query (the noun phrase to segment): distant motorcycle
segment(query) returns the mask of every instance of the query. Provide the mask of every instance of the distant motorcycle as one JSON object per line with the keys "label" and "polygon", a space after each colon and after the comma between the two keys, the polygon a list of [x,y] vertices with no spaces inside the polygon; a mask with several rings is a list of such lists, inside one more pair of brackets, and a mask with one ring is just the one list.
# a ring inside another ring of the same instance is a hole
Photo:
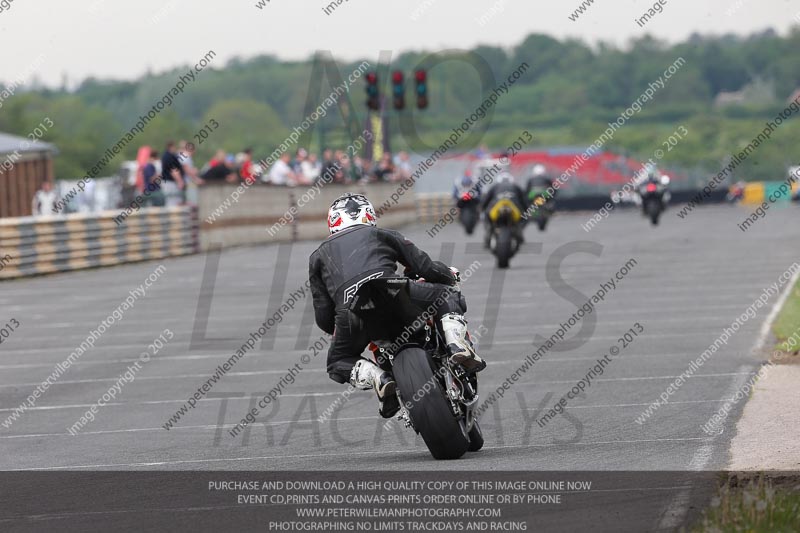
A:
{"label": "distant motorcycle", "polygon": [[472,235],[479,219],[479,199],[474,196],[471,192],[468,191],[463,193],[456,203],[459,210],[459,220],[468,235]]}
{"label": "distant motorcycle", "polygon": [[[431,317],[421,320],[425,313],[410,300],[408,288],[409,278],[381,278],[368,281],[358,289],[349,307],[350,311],[364,322],[365,330],[372,340],[369,347],[380,367],[393,373],[397,386],[396,390],[401,408],[399,418],[421,435],[432,456],[437,459],[457,459],[467,452],[480,450],[485,442],[474,411],[479,403],[477,374],[466,372],[463,367],[450,361],[444,335]],[[403,339],[394,343],[391,339]]]}
{"label": "distant motorcycle", "polygon": [[742,201],[744,197],[744,193],[745,187],[744,182],[738,182],[730,187],[725,200],[729,203],[738,203]]}
{"label": "distant motorcycle", "polygon": [[540,231],[544,231],[550,218],[553,214],[555,210],[555,200],[548,194],[546,190],[537,188],[529,191],[528,198],[533,211],[531,219],[535,221]]}
{"label": "distant motorcycle", "polygon": [[652,181],[648,181],[641,184],[639,188],[639,193],[642,204],[643,214],[648,217],[653,225],[658,225],[660,214],[666,209],[666,200],[665,196],[666,192],[666,185]]}
{"label": "distant motorcycle", "polygon": [[517,252],[520,246],[519,226],[522,219],[522,214],[519,208],[511,199],[500,197],[489,210],[487,216],[492,229],[489,238],[489,248],[496,257],[498,269],[508,268],[510,260]]}

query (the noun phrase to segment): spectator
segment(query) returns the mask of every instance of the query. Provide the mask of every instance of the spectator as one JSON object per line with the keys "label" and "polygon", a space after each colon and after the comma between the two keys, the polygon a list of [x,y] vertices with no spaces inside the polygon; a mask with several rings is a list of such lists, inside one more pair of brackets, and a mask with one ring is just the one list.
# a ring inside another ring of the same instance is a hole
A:
{"label": "spectator", "polygon": [[194,166],[193,155],[195,149],[194,144],[181,140],[179,144],[179,153],[178,157],[182,165],[184,171],[183,175],[188,177],[194,183],[198,185],[202,184],[202,180],[199,176],[198,169]]}
{"label": "spectator", "polygon": [[353,158],[353,165],[356,181],[365,181],[367,176],[366,171],[364,160],[360,156],[356,155]]}
{"label": "spectator", "polygon": [[85,186],[83,193],[80,197],[80,200],[78,208],[78,212],[85,213],[89,213],[94,212],[95,208],[96,184],[96,180],[90,180]]}
{"label": "spectator", "polygon": [[362,162],[362,180],[366,182],[374,182],[375,180],[373,170],[374,170],[372,162],[368,159],[364,159]]}
{"label": "spectator", "polygon": [[388,152],[384,152],[375,170],[374,174],[379,181],[394,181],[394,166],[392,162],[391,154]]}
{"label": "spectator", "polygon": [[188,177],[184,191],[184,195],[187,202],[194,205],[198,204],[198,196],[197,187],[203,183],[198,170],[194,165],[193,159],[194,145],[183,140],[179,144],[179,159],[182,165],[184,177]]}
{"label": "spectator", "polygon": [[235,169],[233,165],[234,161],[233,157],[224,157],[220,162],[208,168],[202,177],[207,182],[220,183],[224,182],[235,183],[239,180]]}
{"label": "spectator", "polygon": [[151,150],[148,163],[143,168],[143,176],[144,192],[150,191],[146,197],[146,201],[145,205],[150,205],[156,207],[161,207],[165,205],[165,199],[164,194],[161,188],[162,177],[158,175],[157,164],[159,155],[156,150]]}
{"label": "spectator", "polygon": [[322,167],[317,158],[316,154],[310,154],[303,162],[301,165],[301,171],[304,179],[304,183],[309,185],[315,183],[319,179],[321,170]]}
{"label": "spectator", "polygon": [[308,153],[304,148],[298,148],[294,161],[290,165],[293,173],[299,176],[302,172],[302,165],[306,160]]}
{"label": "spectator", "polygon": [[243,152],[244,156],[240,167],[239,174],[242,180],[251,185],[254,180],[255,180],[255,176],[253,171],[252,156],[252,148],[246,148]]}
{"label": "spectator", "polygon": [[225,162],[226,155],[225,151],[220,149],[216,152],[214,157],[209,161],[209,168],[224,164]]}
{"label": "spectator", "polygon": [[59,198],[58,193],[54,190],[52,181],[43,181],[41,187],[35,194],[32,203],[32,216],[46,216],[54,214],[54,209]]}
{"label": "spectator", "polygon": [[343,153],[340,158],[341,169],[340,173],[341,175],[341,179],[340,183],[350,183],[357,180],[357,177],[354,177],[354,168],[351,160],[348,155]]}
{"label": "spectator", "polygon": [[333,177],[333,182],[338,184],[342,184],[346,183],[347,179],[347,175],[344,168],[345,154],[343,150],[335,150],[333,154],[333,159],[336,163],[336,171]]}
{"label": "spectator", "polygon": [[295,176],[289,165],[290,161],[290,156],[288,153],[284,153],[280,156],[279,160],[274,163],[270,169],[267,177],[267,181],[274,185],[283,186],[295,184]]}
{"label": "spectator", "polygon": [[320,179],[326,183],[332,183],[336,174],[339,169],[338,161],[334,160],[332,149],[327,148],[323,151],[321,175]]}
{"label": "spectator", "polygon": [[400,151],[394,161],[395,166],[395,170],[396,176],[398,180],[404,180],[410,178],[412,174],[412,167],[409,156],[408,152],[404,151]]}
{"label": "spectator", "polygon": [[162,158],[162,189],[166,199],[166,206],[175,206],[180,205],[183,201],[183,196],[182,192],[185,187],[185,176],[183,166],[180,161],[173,141],[167,141],[165,152]]}

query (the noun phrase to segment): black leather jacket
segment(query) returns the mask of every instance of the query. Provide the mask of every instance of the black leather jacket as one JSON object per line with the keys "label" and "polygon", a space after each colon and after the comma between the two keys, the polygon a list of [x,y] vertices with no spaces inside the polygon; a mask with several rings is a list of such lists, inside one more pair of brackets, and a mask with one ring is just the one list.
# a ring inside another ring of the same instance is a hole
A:
{"label": "black leather jacket", "polygon": [[447,265],[439,261],[435,261],[396,231],[364,225],[359,225],[336,233],[327,238],[310,256],[309,271],[310,286],[314,305],[316,323],[324,332],[333,333],[336,312],[345,308],[360,284],[372,278],[396,275],[397,263],[404,265],[409,273],[424,277],[426,281],[451,285],[455,283],[455,278]]}
{"label": "black leather jacket", "polygon": [[[532,177],[527,181],[526,193],[530,193],[531,190],[536,189],[547,189],[553,187],[553,182],[550,178],[542,176],[538,176]],[[553,196],[555,193],[555,188],[553,188]]]}
{"label": "black leather jacket", "polygon": [[528,202],[527,201],[523,192],[520,187],[513,183],[495,183],[481,200],[481,207],[484,212],[493,206],[496,201],[502,197],[507,197],[516,204],[521,211],[525,211]]}

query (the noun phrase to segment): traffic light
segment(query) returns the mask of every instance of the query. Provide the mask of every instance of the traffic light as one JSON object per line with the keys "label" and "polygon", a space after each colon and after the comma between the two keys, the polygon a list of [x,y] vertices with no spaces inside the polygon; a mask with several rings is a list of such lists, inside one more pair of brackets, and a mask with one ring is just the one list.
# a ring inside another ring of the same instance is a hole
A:
{"label": "traffic light", "polygon": [[420,69],[415,72],[417,100],[417,105],[418,109],[424,109],[428,107],[427,75],[426,70]]}
{"label": "traffic light", "polygon": [[397,70],[393,72],[392,76],[393,96],[393,105],[395,110],[401,110],[405,108],[405,93],[404,76],[402,71]]}
{"label": "traffic light", "polygon": [[370,110],[374,110],[376,111],[380,109],[380,103],[378,81],[378,75],[374,72],[369,72],[366,76],[367,85],[366,89],[367,93],[367,105]]}

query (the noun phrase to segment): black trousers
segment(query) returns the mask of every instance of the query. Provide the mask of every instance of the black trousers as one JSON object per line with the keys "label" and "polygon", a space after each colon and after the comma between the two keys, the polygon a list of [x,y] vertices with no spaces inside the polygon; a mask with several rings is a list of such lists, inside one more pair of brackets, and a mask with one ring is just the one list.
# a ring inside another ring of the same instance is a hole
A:
{"label": "black trousers", "polygon": [[[339,383],[348,383],[354,365],[361,358],[361,354],[372,340],[379,340],[368,338],[368,333],[359,326],[360,320],[351,320],[350,311],[344,307],[336,312],[334,337],[328,352],[327,365],[327,370],[331,379]],[[462,314],[466,312],[466,303],[460,292],[455,287],[442,284],[412,281],[408,284],[410,300],[418,307],[425,310],[438,303],[434,308],[434,316],[437,320],[443,315],[450,313],[457,313]]]}

